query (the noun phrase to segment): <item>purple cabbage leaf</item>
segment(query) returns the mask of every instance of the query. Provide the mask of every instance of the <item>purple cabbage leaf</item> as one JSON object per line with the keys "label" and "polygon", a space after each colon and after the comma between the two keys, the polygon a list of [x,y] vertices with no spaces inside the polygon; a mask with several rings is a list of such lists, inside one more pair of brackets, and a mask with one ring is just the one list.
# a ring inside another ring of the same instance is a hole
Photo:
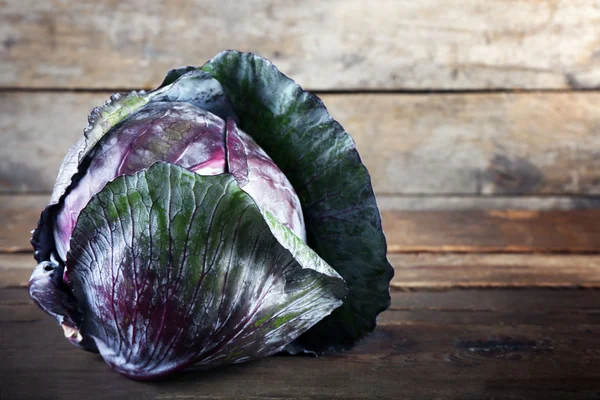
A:
{"label": "purple cabbage leaf", "polygon": [[92,337],[102,357],[115,370],[135,379],[153,378],[190,365],[201,368],[245,361],[274,354],[341,304],[346,291],[344,283],[337,273],[323,261],[286,227],[271,217],[266,221],[256,203],[237,185],[232,175],[201,176],[173,164],[155,163],[151,167],[130,175],[122,175],[108,184],[82,211],[72,236],[66,276],[85,318],[80,330],[82,337]]}
{"label": "purple cabbage leaf", "polygon": [[394,272],[386,258],[386,244],[369,176],[348,134],[331,118],[321,101],[278,71],[269,61],[250,53],[222,52],[201,68],[187,67],[169,71],[159,89],[113,95],[104,105],[93,110],[82,139],[70,149],[61,166],[49,205],[43,210],[31,240],[38,263],[30,279],[30,296],[43,310],[57,320],[71,344],[99,354],[115,370],[133,379],[150,379],[186,368],[206,368],[255,359],[285,350],[290,353],[307,352],[317,354],[349,348],[375,328],[377,315],[389,306],[389,282]]}

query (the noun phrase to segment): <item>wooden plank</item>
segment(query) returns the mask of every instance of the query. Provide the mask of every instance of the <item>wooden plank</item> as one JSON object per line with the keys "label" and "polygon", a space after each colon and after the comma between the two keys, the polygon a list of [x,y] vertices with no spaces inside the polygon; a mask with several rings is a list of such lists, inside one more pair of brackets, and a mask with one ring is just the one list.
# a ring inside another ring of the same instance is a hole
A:
{"label": "wooden plank", "polygon": [[519,94],[419,95],[365,95],[324,97],[332,113],[354,137],[361,156],[369,170],[377,193],[396,194],[452,194],[471,195],[552,193],[557,194],[600,194],[600,136],[597,130],[600,119],[595,102],[600,100],[600,93],[556,93],[552,94],[526,93]]}
{"label": "wooden plank", "polygon": [[495,195],[491,196],[469,195],[397,195],[377,194],[377,202],[381,211],[393,211],[397,210],[408,211],[429,211],[434,210],[445,211],[497,209],[502,210],[527,210],[536,211],[586,209],[600,208],[600,196],[591,196],[569,195],[564,196],[542,195]]}
{"label": "wooden plank", "polygon": [[0,359],[0,392],[3,398],[38,399],[42,390],[46,398],[115,398],[176,399],[273,398],[396,399],[400,398],[423,399],[478,399],[511,398],[580,399],[594,397],[600,389],[600,352],[596,351],[600,346],[597,292],[544,290],[528,291],[479,290],[424,293],[394,293],[391,309],[382,315],[377,330],[353,350],[317,358],[276,356],[249,363],[220,368],[212,371],[183,373],[159,382],[141,384],[125,379],[110,371],[98,356],[81,351],[68,344],[56,324],[32,305],[25,290],[0,290]]}
{"label": "wooden plank", "polygon": [[386,211],[382,213],[383,225],[387,240],[389,252],[512,252],[516,253],[537,252],[598,252],[600,248],[600,226],[597,222],[600,218],[600,209],[586,210],[556,211],[502,210],[420,211]]}
{"label": "wooden plank", "polygon": [[[445,290],[455,288],[527,288],[534,287],[557,288],[600,288],[600,255],[553,255],[531,254],[390,254],[389,259],[394,267],[395,274],[391,284],[392,288],[402,290]],[[23,271],[23,276],[27,278],[31,270],[30,267]]]}
{"label": "wooden plank", "polygon": [[[454,288],[530,288],[534,287],[551,288],[600,288],[600,255],[553,255],[531,254],[390,254],[389,259],[396,271],[390,286],[396,290],[446,290]],[[35,263],[31,254],[0,254],[0,287],[26,287]]]}
{"label": "wooden plank", "polygon": [[31,237],[31,230],[35,229],[40,213],[49,201],[49,195],[2,195],[0,199],[0,253],[5,252],[11,253],[20,252],[33,252],[32,246],[28,243]]}
{"label": "wooden plank", "polygon": [[0,288],[11,287],[27,287],[30,276],[36,264],[32,254],[0,254]]}
{"label": "wooden plank", "polygon": [[[600,209],[534,211],[530,210],[500,210],[463,209],[459,210],[386,210],[382,212],[383,226],[387,239],[389,251],[393,253],[422,252],[555,252],[579,252],[596,253],[600,251]],[[32,250],[29,242],[31,229],[35,228],[39,214],[48,201],[48,195],[1,195],[0,203],[0,252],[27,252]]]}
{"label": "wooden plank", "polygon": [[12,93],[0,92],[0,134],[4,143],[0,148],[0,192],[4,192],[51,191],[60,165],[69,148],[83,135],[83,130],[87,125],[87,117],[93,108],[101,105],[109,97],[108,93],[81,94],[37,93]]}
{"label": "wooden plank", "polygon": [[[458,195],[462,196],[532,194],[600,194],[600,136],[597,131],[600,121],[597,105],[600,101],[600,93],[579,92],[545,94],[533,93],[511,94],[431,95],[328,95],[322,96],[332,114],[352,134],[365,164],[371,173],[374,189],[378,194],[397,195]],[[109,93],[60,93],[0,92],[0,133],[4,139],[0,151],[0,192],[50,191],[52,187],[58,168],[69,147],[80,137],[91,109],[108,98]]]}
{"label": "wooden plank", "polygon": [[396,89],[581,88],[597,87],[600,82],[599,35],[600,10],[595,2],[582,0],[464,0],[449,2],[442,0],[403,1],[381,0],[375,5],[359,0],[311,0],[302,2],[267,0],[235,1],[186,0],[175,3],[136,0],[110,1],[84,0],[75,2],[23,0],[8,0],[3,3],[0,18],[2,49],[0,53],[0,85],[8,87],[149,88],[161,83],[166,70],[183,65],[200,65],[220,51],[230,48],[256,52],[268,58],[304,86],[316,89]]}

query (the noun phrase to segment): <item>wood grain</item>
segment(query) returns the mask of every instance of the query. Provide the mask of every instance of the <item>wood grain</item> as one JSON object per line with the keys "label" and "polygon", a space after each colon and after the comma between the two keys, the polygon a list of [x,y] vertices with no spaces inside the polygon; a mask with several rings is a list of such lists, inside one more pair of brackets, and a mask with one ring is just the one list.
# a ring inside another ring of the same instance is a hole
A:
{"label": "wood grain", "polygon": [[418,211],[436,210],[445,211],[478,210],[496,209],[501,210],[523,210],[538,211],[584,209],[600,208],[600,196],[562,195],[472,195],[399,195],[377,194],[377,202],[380,210],[385,211],[391,210]]}
{"label": "wood grain", "polygon": [[598,93],[570,93],[540,94],[521,94],[419,95],[414,96],[388,95],[325,96],[324,100],[333,114],[354,137],[357,147],[371,174],[376,192],[392,194],[479,194],[574,193],[600,194],[600,133],[600,115],[597,111]]}
{"label": "wood grain", "polygon": [[[388,258],[394,267],[395,274],[390,287],[399,290],[448,290],[454,288],[517,288],[521,289],[537,287],[552,288],[600,288],[600,255],[554,255],[532,254],[390,254]],[[31,270],[30,265],[22,275],[29,274]]]}
{"label": "wood grain", "polygon": [[[445,196],[452,194],[461,196],[533,194],[556,195],[573,194],[600,195],[600,115],[597,111],[600,93],[580,92],[544,94],[532,93],[510,94],[430,95],[326,95],[322,96],[332,114],[354,138],[363,160],[371,174],[375,191],[381,195],[430,195]],[[0,151],[0,193],[51,191],[59,165],[68,149],[81,135],[91,108],[103,103],[110,93],[60,93],[0,92],[0,134],[4,140]],[[582,203],[575,199],[573,208]]]}
{"label": "wood grain", "polygon": [[[396,271],[391,284],[392,290],[447,290],[455,288],[556,288],[600,288],[600,255],[554,255],[532,254],[390,254],[389,259]],[[32,271],[36,264],[31,254],[0,254],[0,288],[9,287],[26,287]]]}
{"label": "wood grain", "polygon": [[383,314],[376,332],[352,350],[319,358],[275,356],[254,362],[203,372],[187,372],[156,383],[138,383],[125,379],[110,371],[100,358],[70,346],[55,323],[32,305],[25,290],[0,290],[0,359],[0,391],[2,398],[39,399],[41,389],[45,398],[119,399],[123,398],[166,399],[280,398],[391,399],[455,399],[532,398],[559,399],[580,399],[594,397],[600,389],[600,345],[597,292],[544,290],[530,291],[456,291],[433,293],[394,293],[391,309]]}
{"label": "wood grain", "polygon": [[425,211],[386,211],[382,213],[383,225],[387,240],[389,252],[512,252],[516,253],[539,252],[598,252],[600,248],[600,209],[589,210],[553,211],[505,210]]}
{"label": "wood grain", "polygon": [[34,251],[29,243],[31,236],[31,232],[37,225],[37,221],[41,212],[49,200],[49,195],[5,195],[0,197],[0,253],[30,252]]}
{"label": "wood grain", "polygon": [[0,288],[11,287],[27,287],[30,276],[36,264],[32,254],[4,254],[0,253]]}
{"label": "wood grain", "polygon": [[256,52],[268,58],[304,86],[315,89],[419,89],[544,88],[596,88],[600,82],[599,35],[600,10],[596,2],[583,0],[430,0],[410,1],[382,0],[375,5],[359,0],[312,0],[300,2],[271,0],[225,1],[187,0],[175,3],[137,0],[82,0],[77,2],[24,0],[7,0],[0,7],[0,85],[7,87],[148,88],[160,84],[167,70],[184,65],[200,65],[220,51],[231,48]]}
{"label": "wood grain", "polygon": [[[383,226],[387,239],[389,251],[393,253],[428,252],[499,252],[522,253],[532,252],[573,253],[579,252],[592,253],[600,253],[600,209],[592,209],[578,210],[550,210],[546,211],[524,210],[467,209],[457,210],[387,210],[382,212]],[[48,201],[48,195],[1,195],[0,200],[0,246],[0,252],[27,252],[32,250],[29,241],[31,229],[35,228],[39,214]]]}

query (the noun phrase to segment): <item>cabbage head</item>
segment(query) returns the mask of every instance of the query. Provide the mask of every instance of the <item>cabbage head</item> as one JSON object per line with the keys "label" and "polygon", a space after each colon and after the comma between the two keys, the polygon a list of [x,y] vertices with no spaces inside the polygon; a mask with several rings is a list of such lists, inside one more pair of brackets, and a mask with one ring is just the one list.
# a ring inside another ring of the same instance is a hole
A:
{"label": "cabbage head", "polygon": [[393,271],[386,258],[386,244],[370,179],[350,136],[328,113],[320,98],[302,89],[267,60],[251,53],[224,51],[201,67],[185,67],[169,71],[163,83],[155,90],[116,94],[92,112],[82,138],[70,149],[61,166],[49,205],[43,211],[32,239],[37,264],[29,283],[30,296],[45,312],[57,319],[68,341],[85,350],[99,353],[112,369],[134,379],[153,379],[184,368],[207,368],[256,359],[279,352],[320,354],[348,349],[375,328],[377,315],[390,305],[389,284]]}

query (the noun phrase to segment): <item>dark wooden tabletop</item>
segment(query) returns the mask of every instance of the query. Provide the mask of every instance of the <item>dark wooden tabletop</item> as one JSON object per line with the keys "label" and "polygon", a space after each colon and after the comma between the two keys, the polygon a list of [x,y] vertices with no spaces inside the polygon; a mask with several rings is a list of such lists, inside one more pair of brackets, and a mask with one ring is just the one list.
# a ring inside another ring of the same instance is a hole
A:
{"label": "dark wooden tabletop", "polygon": [[[308,0],[303,2],[271,0],[185,0],[178,2],[127,0],[32,1],[10,0],[0,2],[0,399],[256,399],[260,398],[413,399],[584,399],[600,397],[600,49],[600,11],[597,2],[565,0],[422,0],[416,1]],[[391,308],[380,316],[378,328],[351,351],[319,357],[279,356],[205,372],[185,372],[155,383],[133,382],[111,371],[100,357],[75,349],[63,338],[61,329],[30,302],[25,288],[34,263],[28,237],[46,203],[64,153],[81,135],[91,109],[102,104],[113,92],[153,88],[161,82],[167,70],[184,65],[201,65],[223,49],[252,51],[270,59],[284,72],[321,97],[331,113],[352,136],[372,178],[388,240],[390,260],[395,269]]]}
{"label": "dark wooden tabletop", "polygon": [[[67,398],[181,398],[188,399],[253,398],[441,398],[518,398],[575,399],[600,396],[600,257],[592,252],[600,246],[599,211],[510,212],[506,211],[466,212],[397,211],[383,213],[392,252],[389,256],[397,272],[392,284],[392,305],[380,318],[376,331],[351,351],[316,358],[308,356],[274,356],[259,361],[202,372],[181,373],[161,382],[143,383],[131,381],[111,371],[99,357],[76,349],[65,340],[55,322],[31,303],[25,287],[33,262],[31,254],[7,252],[26,245],[25,227],[33,226],[28,214],[35,214],[33,196],[26,202],[4,202],[0,209],[0,220],[4,228],[0,235],[0,295],[0,398]],[[458,230],[457,221],[470,221]]]}

